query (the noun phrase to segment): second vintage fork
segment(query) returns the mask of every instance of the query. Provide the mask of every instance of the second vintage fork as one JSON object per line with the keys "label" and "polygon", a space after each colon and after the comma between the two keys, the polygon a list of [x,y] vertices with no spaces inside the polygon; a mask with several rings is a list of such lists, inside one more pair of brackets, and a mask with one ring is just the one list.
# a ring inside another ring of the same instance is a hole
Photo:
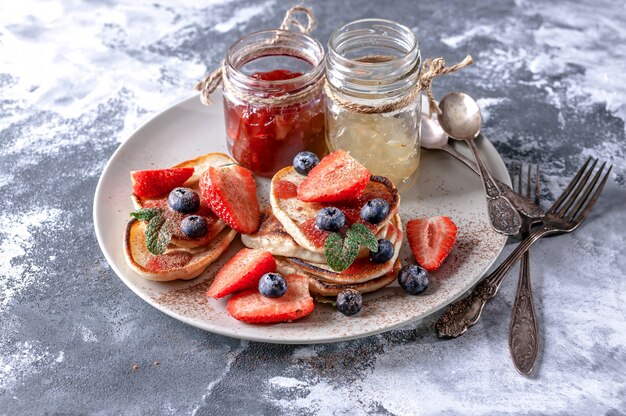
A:
{"label": "second vintage fork", "polygon": [[480,317],[486,303],[496,295],[504,277],[534,242],[547,235],[573,232],[582,223],[592,209],[609,177],[612,166],[605,171],[606,162],[603,163],[592,178],[592,174],[597,163],[597,159],[589,158],[577,173],[570,183],[548,211],[542,220],[542,225],[530,233],[497,268],[470,291],[469,295],[450,305],[435,325],[439,337],[457,337],[465,333],[467,329],[476,323]]}
{"label": "second vintage fork", "polygon": [[[522,374],[530,374],[534,366],[538,353],[538,327],[531,286],[529,263],[529,250],[523,254],[520,264],[520,271],[516,295],[513,307],[509,331],[509,347],[512,359],[517,370]],[[521,161],[518,165],[516,182],[516,165],[514,161],[510,168],[510,175],[513,188],[519,195],[524,195],[529,199],[534,198],[534,203],[538,205],[541,191],[539,165],[535,167],[534,194],[531,190],[532,176],[530,164],[526,170],[527,175],[525,191],[523,185],[524,170]],[[539,221],[539,218],[526,216],[522,212],[522,224],[520,230],[522,240],[528,237],[533,224]]]}

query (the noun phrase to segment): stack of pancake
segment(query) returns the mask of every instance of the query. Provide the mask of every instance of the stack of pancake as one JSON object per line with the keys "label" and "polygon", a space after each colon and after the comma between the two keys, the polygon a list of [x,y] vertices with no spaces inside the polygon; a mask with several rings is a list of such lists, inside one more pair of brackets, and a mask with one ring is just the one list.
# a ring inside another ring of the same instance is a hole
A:
{"label": "stack of pancake", "polygon": [[[228,248],[238,233],[214,214],[203,197],[199,187],[199,180],[203,173],[211,166],[215,167],[236,163],[233,159],[223,153],[210,153],[194,159],[180,163],[172,168],[181,168],[194,167],[194,174],[182,185],[196,191],[200,199],[200,206],[195,212],[184,214],[168,208],[168,194],[150,198],[143,197],[133,194],[131,200],[136,210],[144,208],[157,208],[161,210],[162,215],[174,225],[170,229],[172,235],[166,251],[162,254],[156,255],[149,251],[146,244],[146,232],[147,222],[131,219],[126,228],[124,242],[124,252],[129,267],[146,279],[156,281],[170,281],[178,279],[189,280],[198,276],[203,273],[207,266],[217,260]],[[182,219],[190,215],[202,216],[207,224],[207,233],[202,238],[190,238],[183,233],[179,225]]]}
{"label": "stack of pancake", "polygon": [[[279,271],[284,274],[298,273],[308,277],[311,293],[323,296],[335,296],[344,289],[353,288],[362,293],[372,292],[390,284],[396,277],[400,267],[398,258],[403,238],[402,224],[398,212],[400,198],[394,185],[384,177],[372,176],[366,189],[358,199],[331,203],[304,202],[297,199],[297,187],[305,179],[291,166],[280,170],[271,180],[270,203],[271,207],[262,212],[261,225],[256,233],[242,236],[242,241],[246,246],[270,251],[276,258]],[[321,208],[333,206],[342,210],[346,217],[346,226],[338,232],[344,235],[346,229],[355,222],[363,223],[371,229],[378,239],[388,239],[394,246],[394,256],[386,262],[379,264],[372,262],[369,258],[369,250],[362,246],[356,259],[352,265],[345,270],[338,272],[331,269],[327,264],[324,253],[324,245],[329,232],[318,229],[315,225],[317,213]],[[388,202],[390,209],[388,214],[379,224],[371,224],[360,218],[360,209],[367,201],[381,197]]]}

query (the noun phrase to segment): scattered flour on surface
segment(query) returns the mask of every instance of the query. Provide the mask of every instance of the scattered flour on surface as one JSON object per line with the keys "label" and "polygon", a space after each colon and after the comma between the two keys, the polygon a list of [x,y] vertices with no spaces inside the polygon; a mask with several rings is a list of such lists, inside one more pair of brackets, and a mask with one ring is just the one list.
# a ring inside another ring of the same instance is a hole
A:
{"label": "scattered flour on surface", "polygon": [[81,325],[79,325],[77,329],[80,332],[83,342],[91,343],[95,343],[98,342],[98,338],[95,335],[90,329],[85,326]]}
{"label": "scattered flour on surface", "polygon": [[507,98],[478,98],[476,101],[480,109],[482,117],[482,122],[484,123],[488,121],[490,116],[489,107],[496,106],[508,100]]}
{"label": "scattered flour on surface", "polygon": [[235,362],[237,358],[248,346],[249,342],[244,340],[240,340],[238,347],[228,353],[226,362],[223,371],[213,380],[209,383],[204,394],[199,402],[201,404],[191,412],[192,416],[195,416],[202,407],[206,401],[210,396],[215,388],[224,378],[229,373],[233,363]]}
{"label": "scattered flour on surface", "polygon": [[[548,93],[548,98],[557,108],[561,108],[561,100],[581,106],[591,106],[595,104],[604,104],[610,113],[624,121],[626,132],[626,83],[620,82],[623,78],[623,63],[626,59],[626,48],[620,46],[626,44],[626,26],[615,23],[626,20],[626,7],[616,7],[613,1],[601,0],[591,5],[572,0],[555,3],[539,3],[522,0],[516,0],[516,6],[522,14],[534,20],[541,19],[541,25],[536,29],[530,29],[519,17],[507,17],[500,22],[489,26],[477,24],[460,33],[453,31],[442,36],[442,42],[452,48],[461,48],[477,37],[497,35],[497,46],[474,53],[476,62],[487,75],[477,82],[488,88],[496,89],[493,84],[503,85],[512,80],[520,82],[517,76],[510,77],[518,69],[527,69],[532,75],[532,80],[521,83],[533,82]],[[556,96],[552,88],[554,85],[565,88],[564,96]],[[617,46],[612,48],[596,47],[608,41]],[[549,86],[545,79],[561,76],[562,80],[551,81]]]}
{"label": "scattered flour on surface", "polygon": [[293,352],[292,356],[294,359],[303,358],[308,358],[317,357],[317,352],[314,347],[300,347]]}
{"label": "scattered flour on surface", "polygon": [[55,365],[64,361],[64,352],[60,351],[56,356],[36,341],[25,341],[9,346],[2,346],[3,350],[10,348],[12,352],[3,354],[0,358],[0,391],[4,389],[8,390],[23,378],[23,377],[37,373],[39,365]]}
{"label": "scattered flour on surface", "polygon": [[18,262],[13,260],[26,255],[34,246],[36,242],[35,235],[39,228],[46,226],[58,220],[63,212],[59,209],[47,208],[34,208],[30,211],[17,214],[5,212],[0,213],[0,313],[4,313],[15,298],[33,284],[42,282],[45,278],[44,274],[37,273],[42,271],[42,265],[34,264],[27,262]]}
{"label": "scattered flour on surface", "polygon": [[223,33],[227,32],[235,28],[239,24],[248,22],[254,17],[266,11],[275,1],[271,1],[265,3],[261,5],[256,5],[237,8],[233,16],[226,20],[215,25],[214,30],[218,32]]}
{"label": "scattered flour on surface", "polygon": [[308,386],[308,383],[289,377],[284,377],[279,376],[269,379],[270,385],[274,388],[288,389],[301,387]]}
{"label": "scattered flour on surface", "polygon": [[[64,119],[75,119],[94,112],[117,92],[124,92],[132,96],[124,115],[124,128],[117,140],[122,141],[151,115],[166,108],[174,102],[193,94],[193,85],[205,70],[205,65],[173,56],[151,52],[150,46],[159,42],[165,33],[174,33],[194,24],[201,24],[207,17],[199,8],[221,3],[216,0],[201,3],[188,0],[177,2],[176,14],[168,7],[153,7],[147,15],[143,4],[130,5],[123,11],[105,4],[75,5],[68,9],[59,4],[43,6],[35,0],[23,0],[0,12],[0,51],[0,66],[5,73],[16,74],[13,83],[3,88],[3,99],[15,101],[26,110],[50,111]],[[40,136],[21,138],[19,146],[28,146],[33,152],[38,151],[41,138],[58,136],[43,132]],[[17,111],[0,118],[0,131],[23,119],[28,112]],[[22,32],[29,34],[36,27],[46,27],[46,42],[33,42],[29,35],[21,36]],[[56,149],[78,144],[75,137],[55,143]],[[102,62],[116,62],[116,66],[110,66],[102,72]],[[53,143],[44,142],[46,146],[40,152],[50,151]],[[57,128],[66,129],[62,122]],[[134,46],[132,50],[127,50],[129,44]]]}

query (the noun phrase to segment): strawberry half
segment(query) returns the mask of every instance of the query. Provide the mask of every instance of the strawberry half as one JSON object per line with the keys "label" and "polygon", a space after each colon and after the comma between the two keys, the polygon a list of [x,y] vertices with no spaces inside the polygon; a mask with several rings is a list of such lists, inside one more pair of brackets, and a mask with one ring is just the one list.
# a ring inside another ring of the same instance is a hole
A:
{"label": "strawberry half", "polygon": [[217,299],[236,292],[257,287],[259,280],[263,274],[276,271],[277,266],[274,258],[271,253],[261,250],[244,248],[229,260],[219,271],[207,292],[207,296],[213,298]]}
{"label": "strawberry half", "polygon": [[248,290],[234,295],[229,301],[227,306],[227,310],[230,315],[236,319],[249,323],[261,324],[283,322],[289,322],[306,316],[312,312],[314,308],[314,304],[313,299],[310,295],[308,278],[301,275],[292,274],[285,276],[287,284],[287,291],[282,297],[276,298],[270,298],[262,296],[257,289]]}
{"label": "strawberry half", "polygon": [[298,187],[298,199],[305,202],[338,202],[358,198],[364,191],[370,179],[371,174],[368,170],[343,150],[339,149],[323,158],[318,165],[313,168]]}
{"label": "strawberry half", "polygon": [[175,188],[180,186],[194,174],[194,167],[185,167],[183,168],[175,168],[152,170],[131,171],[131,179],[133,186],[133,191],[135,195],[144,198],[151,198],[160,196],[168,193]]}
{"label": "strawberry half", "polygon": [[450,252],[454,245],[457,234],[457,227],[448,216],[439,216],[412,220],[407,223],[406,228],[407,236],[410,248],[418,264],[429,272],[433,272],[439,268]]}
{"label": "strawberry half", "polygon": [[232,228],[243,234],[249,234],[255,232],[260,224],[260,209],[256,193],[256,183],[252,172],[242,166],[234,164],[216,167],[210,167],[205,171],[200,180],[199,185],[202,195],[209,205],[214,213]]}

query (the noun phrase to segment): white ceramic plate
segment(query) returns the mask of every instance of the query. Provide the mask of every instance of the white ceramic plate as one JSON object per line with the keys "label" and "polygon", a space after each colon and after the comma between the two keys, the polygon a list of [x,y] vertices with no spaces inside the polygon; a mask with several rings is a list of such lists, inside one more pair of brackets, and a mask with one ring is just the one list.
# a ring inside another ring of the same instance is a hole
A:
{"label": "white ceramic plate", "polygon": [[[129,197],[132,191],[129,174],[131,170],[151,169],[167,167],[209,152],[227,152],[221,99],[216,97],[216,106],[204,107],[196,96],[181,102],[156,116],[135,132],[111,157],[100,178],[94,199],[94,225],[99,244],[109,264],[123,282],[141,298],[163,312],[185,323],[216,333],[242,339],[278,343],[323,343],[352,339],[387,331],[424,318],[457,299],[477,282],[499,255],[506,241],[505,237],[492,231],[487,218],[485,200],[481,183],[474,173],[443,152],[423,150],[419,175],[416,186],[402,194],[401,215],[404,223],[413,218],[447,214],[460,228],[457,243],[442,268],[431,275],[430,286],[423,295],[409,296],[395,283],[384,289],[365,296],[363,311],[355,317],[345,317],[327,304],[317,304],[313,314],[296,322],[271,325],[249,325],[231,318],[226,311],[227,299],[207,300],[204,294],[215,273],[242,245],[238,236],[227,252],[202,275],[194,280],[162,283],[145,280],[127,267],[122,246],[124,231],[132,206]],[[485,140],[478,144],[493,175],[505,183],[509,183],[505,165],[491,144]],[[258,178],[260,203],[265,203],[270,180]],[[414,261],[405,238],[400,258],[404,264]],[[458,144],[457,149],[469,154],[464,144]]]}

